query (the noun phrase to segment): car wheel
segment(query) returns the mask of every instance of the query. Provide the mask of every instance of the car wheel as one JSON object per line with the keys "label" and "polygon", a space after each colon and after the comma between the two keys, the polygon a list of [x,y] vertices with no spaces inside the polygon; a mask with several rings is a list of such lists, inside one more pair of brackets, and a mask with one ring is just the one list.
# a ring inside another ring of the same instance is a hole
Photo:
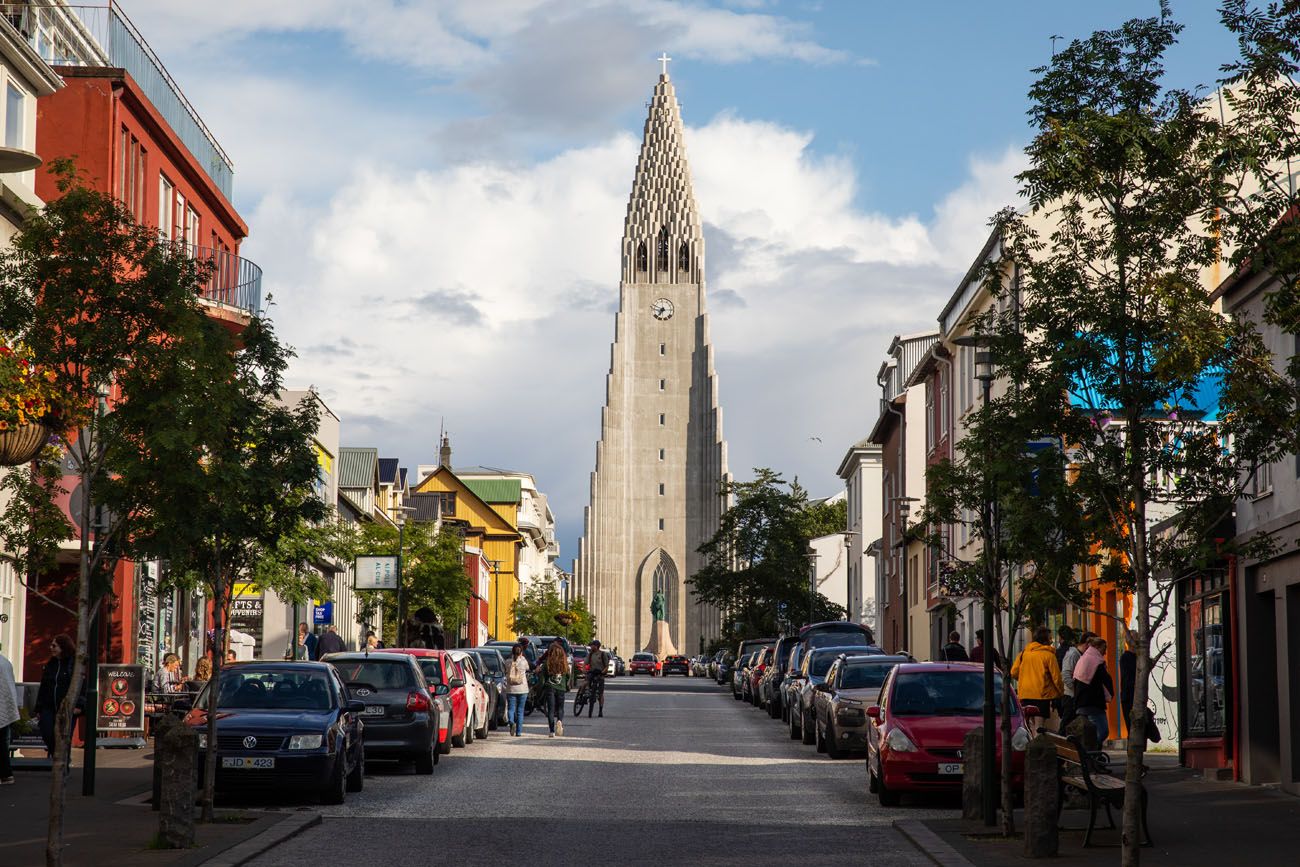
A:
{"label": "car wheel", "polygon": [[461,734],[457,735],[451,735],[449,739],[452,745],[458,748],[462,748],[466,746],[467,742],[467,736],[469,732],[469,721],[467,718],[465,725],[465,727]]}
{"label": "car wheel", "polygon": [[325,805],[339,805],[344,803],[346,788],[346,780],[344,772],[345,759],[341,752],[336,760],[328,781],[321,793],[320,798],[321,803]]}
{"label": "car wheel", "polygon": [[357,760],[353,767],[352,771],[348,774],[346,782],[346,792],[362,792],[364,784],[365,761],[364,754],[364,747],[358,749]]}
{"label": "car wheel", "polygon": [[489,726],[487,722],[485,722],[481,728],[475,730],[475,738],[486,740],[489,736]]}
{"label": "car wheel", "polygon": [[787,715],[789,730],[789,736],[792,740],[800,738],[800,731],[797,721],[797,717],[794,713],[788,712]]}
{"label": "car wheel", "polygon": [[877,794],[879,785],[877,777],[871,767],[869,756],[866,760],[867,782],[868,792],[872,794]]}
{"label": "car wheel", "polygon": [[453,743],[454,738],[450,736],[450,731],[447,738],[439,743],[437,748],[439,753],[444,755],[450,753]]}
{"label": "car wheel", "polygon": [[834,728],[833,724],[828,722],[825,735],[826,747],[826,752],[831,759],[843,759],[846,755],[846,751],[840,748],[837,741],[837,733]]}
{"label": "car wheel", "polygon": [[802,713],[800,726],[801,732],[801,742],[805,745],[813,745],[815,742],[815,730],[814,732],[815,721],[809,719],[808,715]]}
{"label": "car wheel", "polygon": [[475,731],[474,724],[475,720],[471,717],[467,717],[464,734],[463,736],[465,745],[468,745],[472,744],[475,738]]}
{"label": "car wheel", "polygon": [[895,807],[899,806],[901,799],[901,793],[888,789],[883,778],[876,778],[876,793],[880,805],[886,807]]}
{"label": "car wheel", "polygon": [[768,710],[770,718],[775,719],[779,718],[781,715],[781,707],[774,698],[769,699],[768,706]]}
{"label": "car wheel", "polygon": [[416,754],[414,757],[415,770],[417,774],[424,775],[429,775],[433,773],[435,762],[435,747],[431,744],[429,748],[426,752]]}
{"label": "car wheel", "polygon": [[814,724],[815,738],[815,744],[816,752],[821,753],[826,753],[828,749],[824,731],[819,721]]}

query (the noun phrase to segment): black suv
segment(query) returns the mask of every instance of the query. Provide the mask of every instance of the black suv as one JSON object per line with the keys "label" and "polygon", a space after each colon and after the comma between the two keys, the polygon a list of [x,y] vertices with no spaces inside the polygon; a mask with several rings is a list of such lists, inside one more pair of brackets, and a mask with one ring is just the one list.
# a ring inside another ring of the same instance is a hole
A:
{"label": "black suv", "polygon": [[438,760],[439,708],[428,689],[425,677],[415,658],[408,654],[377,652],[349,652],[325,655],[322,660],[335,668],[352,698],[363,703],[363,738],[367,757],[414,761],[417,774],[431,774]]}
{"label": "black suv", "polygon": [[669,674],[677,673],[687,677],[690,673],[690,664],[685,656],[677,655],[673,655],[664,657],[662,664],[661,674],[665,676]]}

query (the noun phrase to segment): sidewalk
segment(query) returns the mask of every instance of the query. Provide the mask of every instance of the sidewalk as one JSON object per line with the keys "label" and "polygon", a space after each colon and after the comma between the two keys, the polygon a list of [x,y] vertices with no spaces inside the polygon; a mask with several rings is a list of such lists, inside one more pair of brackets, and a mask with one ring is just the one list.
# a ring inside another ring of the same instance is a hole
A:
{"label": "sidewalk", "polygon": [[[1296,863],[1296,829],[1300,827],[1300,800],[1272,789],[1205,780],[1199,771],[1178,767],[1174,757],[1148,753],[1149,826],[1154,845],[1141,851],[1142,864],[1175,867],[1213,867],[1248,862],[1264,865]],[[1023,867],[1036,862],[1023,856],[1021,839],[1007,840],[983,836],[987,830],[981,823],[954,818],[920,822],[975,867]],[[1120,862],[1119,830],[1107,830],[1104,811],[1100,813],[1091,848],[1083,849],[1083,829],[1087,827],[1088,811],[1065,810],[1060,824],[1072,830],[1061,830],[1059,855],[1049,863],[1063,867],[1114,866]],[[1017,829],[1023,828],[1023,815],[1017,810]],[[1116,813],[1117,826],[1123,821]]]}
{"label": "sidewalk", "polygon": [[[285,819],[287,815],[250,811],[217,811],[222,821],[196,827],[197,848],[186,850],[156,850],[147,848],[158,829],[158,816],[148,805],[152,784],[153,748],[101,750],[97,753],[96,796],[82,797],[81,749],[74,750],[74,768],[69,776],[64,829],[65,863],[71,867],[117,863],[179,867],[201,864],[215,855],[253,838]],[[48,815],[49,771],[16,769],[16,784],[0,788],[0,813],[6,833],[0,839],[0,865],[43,865]]]}

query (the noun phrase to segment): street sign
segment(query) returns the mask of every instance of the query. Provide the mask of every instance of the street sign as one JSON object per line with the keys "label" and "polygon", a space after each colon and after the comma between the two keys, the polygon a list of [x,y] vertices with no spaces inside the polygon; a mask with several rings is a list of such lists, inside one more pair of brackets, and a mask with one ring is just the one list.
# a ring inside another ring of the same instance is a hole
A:
{"label": "street sign", "polygon": [[98,700],[96,728],[100,731],[131,731],[144,732],[145,669],[140,665],[108,665],[98,665]]}
{"label": "street sign", "polygon": [[354,589],[363,590],[397,590],[397,558],[393,556],[361,556],[356,559]]}

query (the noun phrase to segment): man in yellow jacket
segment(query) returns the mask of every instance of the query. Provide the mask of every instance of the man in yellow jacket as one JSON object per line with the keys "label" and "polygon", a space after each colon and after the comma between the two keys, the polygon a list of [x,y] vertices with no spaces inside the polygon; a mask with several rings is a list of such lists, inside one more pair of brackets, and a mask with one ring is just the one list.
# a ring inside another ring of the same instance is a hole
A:
{"label": "man in yellow jacket", "polygon": [[1051,721],[1052,710],[1057,709],[1064,691],[1061,673],[1054,649],[1050,643],[1050,631],[1045,627],[1038,627],[1033,634],[1033,639],[1016,659],[1011,669],[1011,677],[1017,681],[1017,693],[1022,704],[1032,704],[1038,706],[1046,723]]}

